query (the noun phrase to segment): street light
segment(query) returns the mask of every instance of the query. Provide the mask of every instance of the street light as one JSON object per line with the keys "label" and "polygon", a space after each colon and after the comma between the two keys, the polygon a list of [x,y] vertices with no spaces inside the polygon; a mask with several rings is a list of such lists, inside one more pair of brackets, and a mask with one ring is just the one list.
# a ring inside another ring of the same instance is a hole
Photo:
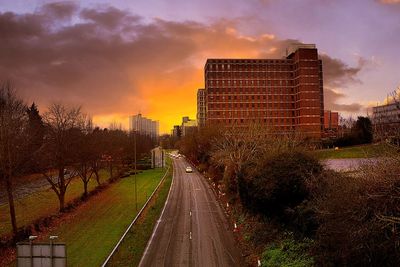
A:
{"label": "street light", "polygon": [[30,253],[30,266],[33,266],[33,241],[39,236],[31,235],[29,237]]}
{"label": "street light", "polygon": [[49,266],[53,266],[54,265],[53,260],[53,253],[54,255],[53,248],[53,241],[56,239],[58,239],[58,236],[52,235],[50,237],[49,235],[50,243],[50,257],[51,265]]}

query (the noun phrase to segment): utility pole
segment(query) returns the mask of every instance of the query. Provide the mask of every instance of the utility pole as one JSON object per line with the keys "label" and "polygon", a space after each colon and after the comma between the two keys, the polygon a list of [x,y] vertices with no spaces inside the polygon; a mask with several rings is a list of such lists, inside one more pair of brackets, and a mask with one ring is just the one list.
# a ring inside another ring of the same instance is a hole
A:
{"label": "utility pole", "polygon": [[137,156],[136,137],[136,130],[134,130],[134,175],[135,193],[135,203],[136,211],[138,210],[137,199]]}

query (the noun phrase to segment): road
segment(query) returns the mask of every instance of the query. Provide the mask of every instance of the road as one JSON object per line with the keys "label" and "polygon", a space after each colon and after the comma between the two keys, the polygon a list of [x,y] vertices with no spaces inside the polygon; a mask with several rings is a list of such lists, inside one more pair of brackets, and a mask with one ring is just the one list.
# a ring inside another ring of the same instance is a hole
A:
{"label": "road", "polygon": [[232,231],[224,214],[223,210],[216,200],[215,196],[204,178],[193,168],[194,173],[185,173],[185,167],[189,165],[184,158],[174,159],[174,178],[170,193],[163,211],[145,251],[139,266],[230,266],[243,266],[241,254],[239,250],[236,246]]}

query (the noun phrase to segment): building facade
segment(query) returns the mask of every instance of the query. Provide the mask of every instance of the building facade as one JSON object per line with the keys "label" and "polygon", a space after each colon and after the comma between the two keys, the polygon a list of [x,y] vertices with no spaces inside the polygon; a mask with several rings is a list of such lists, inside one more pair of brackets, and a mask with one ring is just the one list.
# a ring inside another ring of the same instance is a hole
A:
{"label": "building facade", "polygon": [[325,110],[324,113],[324,128],[323,137],[328,138],[334,138],[338,137],[339,131],[339,113],[337,112],[333,112],[329,110]]}
{"label": "building facade", "polygon": [[205,125],[206,112],[205,99],[205,89],[198,89],[197,94],[197,118],[198,124],[200,127],[204,125]]}
{"label": "building facade", "polygon": [[189,121],[182,122],[181,131],[182,136],[185,136],[196,130],[198,126],[198,124],[197,120],[187,120]]}
{"label": "building facade", "polygon": [[297,45],[288,49],[286,58],[282,59],[208,59],[205,65],[205,89],[204,93],[205,105],[205,124],[245,127],[253,123],[261,124],[274,132],[279,133],[301,132],[310,137],[321,138],[324,125],[322,61],[318,59],[318,53],[315,45]]}
{"label": "building facade", "polygon": [[140,134],[146,135],[156,139],[159,135],[159,122],[143,117],[140,113],[136,115],[134,115],[129,117],[129,129],[130,131],[134,131]]}
{"label": "building facade", "polygon": [[374,131],[375,138],[386,139],[395,139],[395,143],[400,143],[400,102],[396,101],[392,101],[394,102],[379,106],[373,107],[373,111],[372,120]]}

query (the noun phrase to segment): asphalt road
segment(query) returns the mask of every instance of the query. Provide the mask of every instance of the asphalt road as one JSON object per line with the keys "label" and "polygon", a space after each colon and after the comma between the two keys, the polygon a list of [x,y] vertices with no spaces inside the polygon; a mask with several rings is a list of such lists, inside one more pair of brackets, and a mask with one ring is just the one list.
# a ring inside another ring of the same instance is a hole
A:
{"label": "asphalt road", "polygon": [[185,173],[185,167],[189,165],[184,158],[174,159],[174,178],[170,193],[163,211],[145,251],[139,266],[230,266],[243,266],[241,254],[235,243],[232,231],[229,226],[223,210],[216,200],[215,196],[202,176],[193,168],[194,173]]}

